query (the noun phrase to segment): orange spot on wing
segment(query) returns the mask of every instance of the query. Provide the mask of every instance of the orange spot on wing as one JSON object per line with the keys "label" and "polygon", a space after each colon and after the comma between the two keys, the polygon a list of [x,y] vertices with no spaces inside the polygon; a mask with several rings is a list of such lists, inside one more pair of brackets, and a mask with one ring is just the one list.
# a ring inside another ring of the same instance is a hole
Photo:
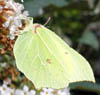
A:
{"label": "orange spot on wing", "polygon": [[65,54],[68,54],[68,52],[65,52]]}
{"label": "orange spot on wing", "polygon": [[50,64],[51,63],[51,59],[47,59],[46,61]]}

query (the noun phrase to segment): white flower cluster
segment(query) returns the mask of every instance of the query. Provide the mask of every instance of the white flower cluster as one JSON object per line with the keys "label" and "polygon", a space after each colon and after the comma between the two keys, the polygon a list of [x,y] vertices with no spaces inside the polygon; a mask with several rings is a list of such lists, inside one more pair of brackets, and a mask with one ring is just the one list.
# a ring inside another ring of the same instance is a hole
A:
{"label": "white flower cluster", "polygon": [[[29,90],[28,86],[25,85],[22,90],[20,89],[11,88],[8,86],[11,82],[11,80],[10,79],[6,79],[3,83],[2,87],[1,85],[0,88],[0,95],[36,95],[36,91],[34,90]],[[70,93],[69,88],[64,89],[60,90],[56,90],[51,88],[43,88],[41,92],[40,90],[40,95],[70,95]],[[39,94],[38,93],[38,95],[39,95]]]}
{"label": "white flower cluster", "polygon": [[[11,38],[12,39],[14,39],[15,35],[14,34],[18,32],[19,34],[19,28],[22,28],[22,20],[26,18],[27,18],[28,14],[28,11],[21,12],[25,9],[24,8],[23,4],[18,3],[13,0],[0,0],[2,1],[6,4],[2,6],[1,4],[0,7],[0,14],[1,12],[5,19],[6,18],[7,18],[6,22],[3,23],[3,27],[6,28],[8,28],[10,32]],[[22,2],[24,1],[22,0],[21,0]],[[4,10],[6,10],[6,14],[5,11]]]}
{"label": "white flower cluster", "polygon": [[70,93],[69,88],[66,88],[62,90],[57,90],[50,88],[44,88],[43,88],[41,93],[40,91],[40,95],[70,95]]}
{"label": "white flower cluster", "polygon": [[2,86],[0,86],[0,95],[36,95],[36,94],[35,90],[29,90],[29,88],[25,85],[22,90],[20,89],[15,89],[8,87],[8,84],[12,83],[11,82],[11,80],[9,79],[5,81],[4,82]]}

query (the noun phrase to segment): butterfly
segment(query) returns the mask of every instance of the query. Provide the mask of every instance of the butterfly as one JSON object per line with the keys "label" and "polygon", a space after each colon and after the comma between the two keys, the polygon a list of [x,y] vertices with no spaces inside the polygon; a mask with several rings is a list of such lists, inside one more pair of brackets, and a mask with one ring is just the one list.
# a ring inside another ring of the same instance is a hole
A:
{"label": "butterfly", "polygon": [[77,52],[73,49],[65,42],[55,33],[44,26],[39,24],[35,24],[31,23],[22,31],[26,33],[22,33],[24,34],[18,36],[16,43],[15,41],[14,50],[14,54],[16,62],[16,64],[19,70],[24,73],[27,78],[32,81],[36,88],[39,89],[45,87],[58,89],[67,87],[70,83],[75,82],[82,81],[86,81],[95,82],[95,80],[93,72],[90,65],[89,65],[88,61]]}

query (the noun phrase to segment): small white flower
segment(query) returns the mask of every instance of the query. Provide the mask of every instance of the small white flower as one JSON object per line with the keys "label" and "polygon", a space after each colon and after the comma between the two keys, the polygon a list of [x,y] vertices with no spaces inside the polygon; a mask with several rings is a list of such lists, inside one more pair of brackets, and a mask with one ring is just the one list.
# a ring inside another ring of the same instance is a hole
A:
{"label": "small white flower", "polygon": [[6,93],[10,93],[10,95],[14,93],[15,90],[9,87],[8,87],[5,92]]}
{"label": "small white flower", "polygon": [[1,90],[2,92],[7,90],[7,85],[3,84],[0,88],[0,92]]}
{"label": "small white flower", "polygon": [[10,33],[13,34],[11,33],[16,31],[16,26],[14,25],[13,24],[10,28]]}
{"label": "small white flower", "polygon": [[2,12],[3,8],[0,4],[0,14]]}
{"label": "small white flower", "polygon": [[13,11],[17,11],[17,9],[15,5],[16,4],[13,0],[9,0],[7,3],[9,7],[10,6],[15,10]]}
{"label": "small white flower", "polygon": [[62,90],[68,94],[66,95],[70,95],[70,88],[66,87],[68,88],[66,88]]}
{"label": "small white flower", "polygon": [[12,16],[11,16],[7,18],[9,19],[7,20],[11,21],[15,18]]}
{"label": "small white flower", "polygon": [[29,95],[29,90],[28,86],[25,85],[23,88],[23,91],[25,95]]}
{"label": "small white flower", "polygon": [[11,79],[10,78],[6,78],[8,79],[4,80],[4,84],[7,85],[11,83]]}
{"label": "small white flower", "polygon": [[14,22],[13,22],[16,26],[17,27],[22,27],[22,25],[21,18],[18,16],[17,15],[14,19]]}
{"label": "small white flower", "polygon": [[31,91],[27,94],[30,95],[35,95],[36,93],[37,92],[33,90],[29,90]]}
{"label": "small white flower", "polygon": [[22,90],[18,89],[15,91],[15,95],[24,95],[24,92]]}
{"label": "small white flower", "polygon": [[69,88],[64,88],[66,89],[60,90],[57,91],[57,95],[70,95]]}
{"label": "small white flower", "polygon": [[21,14],[22,10],[24,10],[24,8],[23,4],[18,3],[14,3],[15,7],[15,11],[17,14]]}
{"label": "small white flower", "polygon": [[29,12],[28,11],[24,11],[23,13],[23,17],[24,15],[25,17],[29,16]]}
{"label": "small white flower", "polygon": [[29,90],[28,86],[25,85],[23,89],[24,92],[28,92]]}
{"label": "small white flower", "polygon": [[46,91],[44,92],[48,91],[49,92],[53,92],[55,90],[51,88],[43,88],[43,91]]}
{"label": "small white flower", "polygon": [[13,40],[15,39],[15,35],[10,35],[10,39]]}
{"label": "small white flower", "polygon": [[53,93],[54,89],[50,88],[43,88],[43,91],[39,93],[41,94],[39,95],[53,95]]}
{"label": "small white flower", "polygon": [[3,27],[8,28],[9,27],[10,21],[9,20],[7,21],[3,24]]}
{"label": "small white flower", "polygon": [[0,92],[3,90],[1,85],[0,88]]}
{"label": "small white flower", "polygon": [[67,95],[67,93],[60,90],[58,90],[57,95]]}
{"label": "small white flower", "polygon": [[1,92],[1,95],[11,95],[11,93],[9,92]]}
{"label": "small white flower", "polygon": [[10,22],[13,20],[13,16],[9,16],[11,17],[8,17],[8,19],[3,25],[3,27],[8,28],[10,26]]}

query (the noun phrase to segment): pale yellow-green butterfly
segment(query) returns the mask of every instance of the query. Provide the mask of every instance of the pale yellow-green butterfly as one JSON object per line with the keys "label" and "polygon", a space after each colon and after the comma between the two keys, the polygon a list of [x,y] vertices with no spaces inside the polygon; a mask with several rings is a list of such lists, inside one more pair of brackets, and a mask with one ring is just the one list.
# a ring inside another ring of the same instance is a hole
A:
{"label": "pale yellow-green butterfly", "polygon": [[95,82],[94,76],[91,68],[87,60],[84,58],[67,44],[59,37],[53,32],[42,25],[38,24],[33,24],[32,21],[30,21],[31,23],[28,25],[26,27],[23,31],[22,35],[19,35],[14,47],[14,53],[16,61],[16,64],[19,70],[24,73],[26,77],[32,81],[34,83],[35,87],[39,89],[44,87],[48,87],[57,89],[66,87],[70,84],[69,83],[80,81],[88,81]]}

